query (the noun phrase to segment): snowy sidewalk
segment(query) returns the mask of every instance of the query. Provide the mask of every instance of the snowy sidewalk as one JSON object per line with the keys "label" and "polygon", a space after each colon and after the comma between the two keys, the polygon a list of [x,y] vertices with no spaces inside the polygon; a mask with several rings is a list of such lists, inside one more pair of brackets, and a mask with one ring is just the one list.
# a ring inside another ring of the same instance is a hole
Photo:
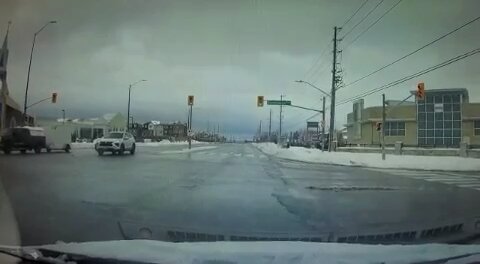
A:
{"label": "snowy sidewalk", "polygon": [[254,143],[252,144],[266,154],[285,159],[316,163],[350,166],[355,166],[379,168],[405,169],[426,170],[455,171],[480,171],[480,160],[472,158],[451,157],[445,156],[420,156],[398,155],[387,155],[386,160],[381,160],[381,154],[375,153],[360,153],[338,152],[323,152],[317,149],[308,149],[300,147],[281,148],[272,143]]}

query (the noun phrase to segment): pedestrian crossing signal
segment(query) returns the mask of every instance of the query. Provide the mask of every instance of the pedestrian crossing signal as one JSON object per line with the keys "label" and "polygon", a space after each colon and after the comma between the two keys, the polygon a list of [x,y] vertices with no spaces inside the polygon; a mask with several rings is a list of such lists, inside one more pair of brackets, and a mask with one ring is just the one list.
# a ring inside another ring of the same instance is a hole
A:
{"label": "pedestrian crossing signal", "polygon": [[379,133],[382,129],[382,123],[381,122],[377,122],[376,125],[376,131],[379,131]]}
{"label": "pedestrian crossing signal", "polygon": [[188,98],[188,104],[189,106],[193,106],[194,102],[194,96],[193,95],[189,95]]}
{"label": "pedestrian crossing signal", "polygon": [[416,92],[417,97],[419,100],[423,100],[425,97],[425,86],[423,82],[417,84],[417,94]]}
{"label": "pedestrian crossing signal", "polygon": [[52,103],[56,103],[57,99],[57,93],[53,92],[55,93],[52,93],[51,101]]}
{"label": "pedestrian crossing signal", "polygon": [[257,96],[257,106],[259,107],[263,107],[264,105],[264,96]]}

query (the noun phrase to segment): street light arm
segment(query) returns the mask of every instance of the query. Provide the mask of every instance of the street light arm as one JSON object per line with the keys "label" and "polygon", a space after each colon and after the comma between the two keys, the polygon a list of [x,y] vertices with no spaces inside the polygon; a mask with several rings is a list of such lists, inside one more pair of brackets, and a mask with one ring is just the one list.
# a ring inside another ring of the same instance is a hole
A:
{"label": "street light arm", "polygon": [[48,22],[41,28],[36,32],[35,33],[34,35],[38,35],[42,30],[50,24],[56,23],[56,21],[50,21]]}
{"label": "street light arm", "polygon": [[141,82],[148,81],[146,80],[140,80],[132,84],[130,84],[130,87],[132,87],[137,84]]}
{"label": "street light arm", "polygon": [[310,83],[311,82],[301,80],[298,80],[294,82],[309,84],[308,85],[311,87],[321,92],[327,96],[330,97],[330,94],[329,94],[321,89]]}

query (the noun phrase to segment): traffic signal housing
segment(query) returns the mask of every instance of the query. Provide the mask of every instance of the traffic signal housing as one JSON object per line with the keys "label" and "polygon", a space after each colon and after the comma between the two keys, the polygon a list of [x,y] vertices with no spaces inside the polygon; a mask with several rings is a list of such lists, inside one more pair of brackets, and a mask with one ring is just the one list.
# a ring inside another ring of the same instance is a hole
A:
{"label": "traffic signal housing", "polygon": [[417,84],[417,89],[416,96],[417,94],[417,99],[422,100],[425,98],[425,86],[423,82]]}
{"label": "traffic signal housing", "polygon": [[264,96],[257,96],[257,106],[259,107],[263,107],[264,105]]}
{"label": "traffic signal housing", "polygon": [[188,98],[187,102],[188,100],[188,105],[193,106],[194,102],[194,96],[193,95],[189,95]]}
{"label": "traffic signal housing", "polygon": [[56,103],[57,99],[57,93],[55,92],[53,93],[52,94],[51,101],[52,103]]}
{"label": "traffic signal housing", "polygon": [[382,129],[382,123],[381,122],[377,122],[376,125],[376,131],[379,131],[379,133]]}

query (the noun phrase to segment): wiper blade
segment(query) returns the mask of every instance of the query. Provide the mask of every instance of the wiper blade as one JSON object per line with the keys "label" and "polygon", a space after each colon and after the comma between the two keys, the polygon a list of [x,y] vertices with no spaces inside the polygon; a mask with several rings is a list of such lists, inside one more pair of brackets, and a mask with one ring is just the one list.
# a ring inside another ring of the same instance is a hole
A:
{"label": "wiper blade", "polygon": [[28,263],[56,264],[91,264],[89,263],[109,264],[113,263],[118,264],[148,264],[148,262],[125,260],[114,259],[110,258],[92,257],[76,254],[72,254],[58,251],[39,248],[29,247],[22,247],[0,246],[0,254],[8,255],[19,259]]}
{"label": "wiper blade", "polygon": [[57,264],[73,264],[77,263],[73,261],[69,261],[67,255],[61,255],[55,258],[51,257],[47,257],[43,256],[42,252],[38,250],[32,248],[12,247],[5,247],[1,246],[0,249],[0,253],[14,257],[19,259],[28,263],[34,263]]}

